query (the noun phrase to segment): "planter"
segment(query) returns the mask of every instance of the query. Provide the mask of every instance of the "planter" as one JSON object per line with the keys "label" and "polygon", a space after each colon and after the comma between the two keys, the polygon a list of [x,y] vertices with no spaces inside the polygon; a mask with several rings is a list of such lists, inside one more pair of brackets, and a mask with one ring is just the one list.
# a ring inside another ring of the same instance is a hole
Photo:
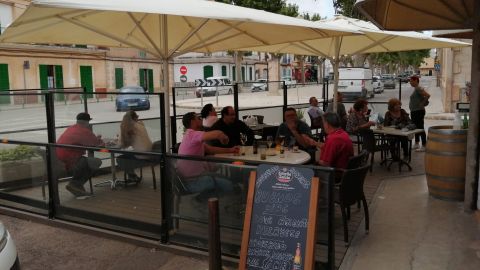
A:
{"label": "planter", "polygon": [[0,187],[9,187],[18,185],[22,185],[26,182],[31,182],[32,179],[42,177],[44,174],[45,168],[43,160],[40,158],[32,158],[27,160],[9,161],[0,161]]}
{"label": "planter", "polygon": [[466,157],[467,130],[463,130],[453,129],[452,126],[434,126],[429,128],[428,133],[428,140],[426,148],[425,161],[425,166],[428,188],[431,196],[442,200],[459,201],[464,201]]}

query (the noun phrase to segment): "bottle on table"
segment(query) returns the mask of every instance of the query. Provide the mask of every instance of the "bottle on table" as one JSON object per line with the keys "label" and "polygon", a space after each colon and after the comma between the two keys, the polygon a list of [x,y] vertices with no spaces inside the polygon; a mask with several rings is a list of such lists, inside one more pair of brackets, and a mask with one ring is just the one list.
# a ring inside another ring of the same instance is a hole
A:
{"label": "bottle on table", "polygon": [[257,142],[255,139],[253,142],[253,153],[254,155],[258,154],[258,147]]}

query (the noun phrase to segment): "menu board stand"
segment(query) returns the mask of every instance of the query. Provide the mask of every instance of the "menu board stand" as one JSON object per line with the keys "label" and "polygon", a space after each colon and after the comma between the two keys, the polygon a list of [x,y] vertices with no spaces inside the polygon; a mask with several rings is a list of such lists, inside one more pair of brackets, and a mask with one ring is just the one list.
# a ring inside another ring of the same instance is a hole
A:
{"label": "menu board stand", "polygon": [[[313,176],[313,170],[304,168],[286,167],[271,165],[260,165],[256,172],[251,172],[250,176],[240,255],[239,269],[258,269],[313,270],[315,266],[315,251],[317,216],[317,207],[319,188],[319,179]],[[308,205],[302,205],[302,202],[308,202]],[[308,179],[304,178],[306,171]],[[298,211],[297,206],[304,211]],[[289,178],[277,180],[281,177]],[[256,177],[259,171],[259,178]]]}

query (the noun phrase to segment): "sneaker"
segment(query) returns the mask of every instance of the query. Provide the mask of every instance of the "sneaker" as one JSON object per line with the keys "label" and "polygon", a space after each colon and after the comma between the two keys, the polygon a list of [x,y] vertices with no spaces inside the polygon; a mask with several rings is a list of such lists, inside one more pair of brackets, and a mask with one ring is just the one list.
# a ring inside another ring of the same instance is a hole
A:
{"label": "sneaker", "polygon": [[91,194],[87,193],[83,186],[78,186],[74,184],[69,183],[68,185],[67,183],[66,189],[74,195],[75,197],[88,196]]}
{"label": "sneaker", "polygon": [[420,144],[417,143],[413,145],[412,149],[415,150],[420,148],[421,147]]}
{"label": "sneaker", "polygon": [[421,146],[414,151],[416,152],[425,152],[425,148],[422,146]]}

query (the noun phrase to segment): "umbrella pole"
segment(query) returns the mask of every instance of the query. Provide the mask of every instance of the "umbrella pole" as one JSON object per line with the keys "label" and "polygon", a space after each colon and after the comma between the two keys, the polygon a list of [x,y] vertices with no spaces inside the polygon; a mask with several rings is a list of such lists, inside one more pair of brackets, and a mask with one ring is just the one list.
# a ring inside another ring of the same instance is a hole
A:
{"label": "umbrella pole", "polygon": [[341,37],[336,37],[334,38],[335,48],[335,58],[333,62],[334,74],[334,89],[333,112],[336,113],[337,111],[338,104],[337,103],[338,87],[339,77],[339,58],[341,41]]}
{"label": "umbrella pole", "polygon": [[[479,25],[480,21],[480,2],[476,0],[474,4],[473,31],[472,57],[471,76],[471,81],[472,83],[470,97],[470,117],[467,141],[466,167],[465,188],[464,211],[470,211],[473,209],[480,209],[480,196],[479,173],[479,149],[478,145],[480,124],[479,126],[480,118],[480,65],[478,60],[480,56],[480,29]],[[474,197],[476,192],[477,197]]]}
{"label": "umbrella pole", "polygon": [[160,25],[161,37],[163,34],[163,45],[164,57],[162,63],[163,88],[162,90],[165,95],[165,112],[163,112],[165,115],[165,127],[162,127],[166,130],[165,134],[165,138],[162,138],[162,140],[165,140],[166,149],[170,149],[172,145],[171,144],[171,132],[167,132],[171,130],[170,106],[170,100],[169,87],[170,89],[169,80],[169,69],[168,65],[170,58],[168,48],[168,33],[167,20],[167,16],[161,15],[160,21]]}

